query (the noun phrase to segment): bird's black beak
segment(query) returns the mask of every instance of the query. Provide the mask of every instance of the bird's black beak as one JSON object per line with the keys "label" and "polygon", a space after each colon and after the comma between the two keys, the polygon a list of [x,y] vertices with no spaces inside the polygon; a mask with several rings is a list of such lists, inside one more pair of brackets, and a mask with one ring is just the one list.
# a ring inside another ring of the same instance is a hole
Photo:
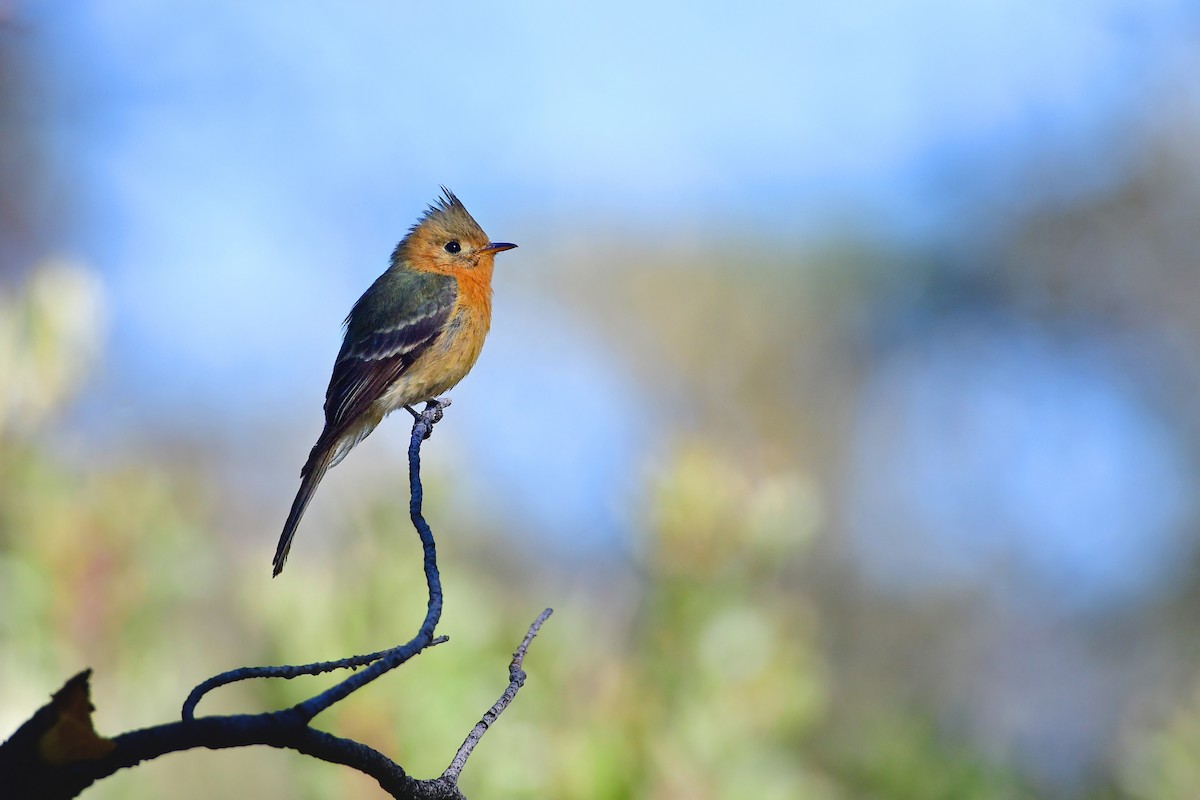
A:
{"label": "bird's black beak", "polygon": [[499,242],[499,243],[493,242],[480,249],[477,253],[484,254],[492,253],[492,254],[516,248],[517,244]]}

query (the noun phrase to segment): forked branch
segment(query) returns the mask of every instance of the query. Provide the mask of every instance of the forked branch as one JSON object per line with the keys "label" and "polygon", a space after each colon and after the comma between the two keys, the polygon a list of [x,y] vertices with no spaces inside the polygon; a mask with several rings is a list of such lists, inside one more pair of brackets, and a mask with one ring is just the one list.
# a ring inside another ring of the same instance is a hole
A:
{"label": "forked branch", "polygon": [[[371,776],[395,798],[462,798],[457,780],[474,747],[524,683],[523,659],[530,643],[552,611],[547,608],[530,627],[509,668],[510,683],[499,700],[484,714],[441,777],[428,780],[412,779],[399,764],[369,746],[313,728],[309,723],[317,714],[430,647],[448,640],[434,635],[442,611],[442,592],[433,534],[422,513],[423,492],[420,477],[420,446],[441,418],[449,400],[431,401],[415,419],[408,452],[410,475],[410,516],[422,543],[428,598],[426,616],[416,635],[405,644],[370,654],[311,664],[239,668],[214,676],[195,687],[183,705],[182,720],[123,734],[110,740],[96,735],[91,725],[88,672],[76,676],[0,747],[0,783],[6,798],[35,798],[47,800],[75,797],[95,782],[117,771],[164,754],[199,747],[214,749],[258,745],[292,749],[329,762],[349,766]],[[325,691],[287,709],[256,714],[195,717],[196,707],[206,693],[232,682],[255,678],[289,678],[365,666]]]}

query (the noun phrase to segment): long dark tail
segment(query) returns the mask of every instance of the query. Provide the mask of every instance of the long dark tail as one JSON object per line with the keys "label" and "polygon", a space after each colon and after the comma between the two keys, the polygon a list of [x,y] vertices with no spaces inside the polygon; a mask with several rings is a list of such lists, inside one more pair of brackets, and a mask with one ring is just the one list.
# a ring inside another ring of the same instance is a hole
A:
{"label": "long dark tail", "polygon": [[273,562],[273,577],[278,576],[281,572],[289,552],[296,529],[323,476],[334,463],[337,451],[336,442],[329,442],[323,434],[313,449],[301,472],[302,481],[279,540]]}

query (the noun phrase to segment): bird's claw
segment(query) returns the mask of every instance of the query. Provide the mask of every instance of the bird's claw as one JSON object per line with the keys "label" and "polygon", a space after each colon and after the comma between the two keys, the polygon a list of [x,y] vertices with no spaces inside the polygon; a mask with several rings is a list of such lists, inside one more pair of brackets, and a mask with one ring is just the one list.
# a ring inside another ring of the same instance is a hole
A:
{"label": "bird's claw", "polygon": [[407,407],[414,415],[417,425],[423,426],[422,440],[430,438],[434,425],[444,417],[444,409],[451,405],[451,400],[448,396],[429,400],[423,411],[419,414],[409,407]]}

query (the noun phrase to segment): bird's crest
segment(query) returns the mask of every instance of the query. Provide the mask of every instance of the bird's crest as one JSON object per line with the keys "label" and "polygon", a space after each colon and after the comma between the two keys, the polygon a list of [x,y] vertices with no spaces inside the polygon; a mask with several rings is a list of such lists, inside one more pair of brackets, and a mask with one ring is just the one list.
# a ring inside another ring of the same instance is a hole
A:
{"label": "bird's crest", "polygon": [[483,233],[481,228],[454,193],[444,186],[440,186],[443,194],[436,201],[428,206],[424,214],[409,230],[410,235],[423,226],[432,225],[447,230],[461,230],[465,227],[469,230],[476,230]]}

